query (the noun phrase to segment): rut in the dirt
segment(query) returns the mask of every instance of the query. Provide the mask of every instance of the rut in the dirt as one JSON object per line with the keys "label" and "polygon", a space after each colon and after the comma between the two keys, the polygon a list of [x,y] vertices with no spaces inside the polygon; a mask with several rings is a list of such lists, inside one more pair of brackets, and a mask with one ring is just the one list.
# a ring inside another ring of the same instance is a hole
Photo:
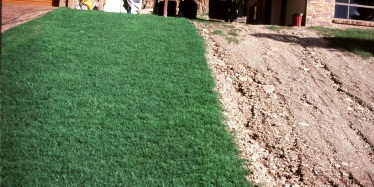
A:
{"label": "rut in the dirt", "polygon": [[364,60],[357,57],[350,57],[331,47],[326,42],[311,31],[302,28],[285,30],[277,33],[265,29],[261,26],[253,26],[233,24],[240,33],[239,44],[229,43],[224,35],[213,35],[213,31],[228,28],[220,24],[194,23],[206,42],[208,63],[215,77],[217,93],[219,93],[229,129],[234,133],[241,156],[252,164],[248,167],[255,173],[247,178],[253,182],[267,186],[285,186],[290,185],[313,186],[327,185],[334,186],[373,186],[374,170],[373,154],[374,130],[374,119],[373,104],[374,87],[372,77],[374,71],[373,60]]}

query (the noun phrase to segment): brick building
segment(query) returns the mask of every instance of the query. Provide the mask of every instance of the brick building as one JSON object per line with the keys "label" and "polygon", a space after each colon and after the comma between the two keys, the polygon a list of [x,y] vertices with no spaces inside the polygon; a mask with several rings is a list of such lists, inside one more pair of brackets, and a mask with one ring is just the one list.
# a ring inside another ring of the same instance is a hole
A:
{"label": "brick building", "polygon": [[248,0],[248,13],[247,22],[257,24],[287,25],[292,25],[292,15],[295,13],[303,13],[302,21],[302,25],[309,26],[315,25],[330,26],[340,26],[340,24],[344,24],[366,26],[374,26],[374,0]]}
{"label": "brick building", "polygon": [[[302,21],[302,25],[309,26],[314,26],[318,25],[327,26],[340,26],[343,24],[365,26],[369,26],[374,27],[374,0],[195,0],[198,4],[202,2],[217,1],[229,1],[238,3],[246,6],[247,23],[254,24],[290,25],[292,24],[292,14],[297,13],[303,13]],[[3,3],[12,2],[10,3],[29,4],[35,4],[47,6],[68,7],[74,8],[79,4],[79,0],[2,0]],[[103,6],[107,0],[95,0],[98,2],[99,10],[103,10]]]}

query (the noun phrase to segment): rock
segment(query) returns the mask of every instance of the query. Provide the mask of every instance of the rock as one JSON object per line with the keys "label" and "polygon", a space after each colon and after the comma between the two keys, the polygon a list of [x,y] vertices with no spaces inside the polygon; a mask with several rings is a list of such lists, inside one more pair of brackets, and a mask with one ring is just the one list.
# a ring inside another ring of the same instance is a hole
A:
{"label": "rock", "polygon": [[324,66],[323,64],[319,63],[318,64],[317,62],[316,67],[321,68],[325,67]]}
{"label": "rock", "polygon": [[359,106],[356,108],[362,112],[364,112],[365,108],[364,108],[360,106]]}
{"label": "rock", "polygon": [[308,54],[311,54],[313,58],[313,55],[317,54],[316,53],[312,51],[308,51]]}
{"label": "rock", "polygon": [[347,110],[351,111],[355,110],[353,108],[349,107],[347,107]]}
{"label": "rock", "polygon": [[239,80],[245,82],[249,80],[245,77],[239,77]]}
{"label": "rock", "polygon": [[345,162],[340,163],[344,166],[349,166],[349,164]]}
{"label": "rock", "polygon": [[275,122],[272,124],[275,126],[285,126],[285,124],[281,122],[277,122],[279,121]]}
{"label": "rock", "polygon": [[275,86],[271,85],[263,85],[262,87],[264,91],[268,94],[270,94],[274,92],[275,88]]}
{"label": "rock", "polygon": [[353,103],[352,102],[354,101],[350,98],[345,98],[345,101]]}
{"label": "rock", "polygon": [[306,126],[306,127],[310,126],[308,123],[304,122],[300,122],[299,125],[302,126]]}
{"label": "rock", "polygon": [[311,70],[308,68],[304,68],[305,73],[306,72],[309,72]]}
{"label": "rock", "polygon": [[224,61],[220,60],[218,62],[217,60],[217,65],[220,66],[225,66],[225,65]]}

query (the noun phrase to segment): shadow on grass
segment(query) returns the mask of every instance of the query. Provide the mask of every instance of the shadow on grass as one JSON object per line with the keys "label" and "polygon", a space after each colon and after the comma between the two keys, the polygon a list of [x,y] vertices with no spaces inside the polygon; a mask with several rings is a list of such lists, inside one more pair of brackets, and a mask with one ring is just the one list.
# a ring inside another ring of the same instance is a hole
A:
{"label": "shadow on grass", "polygon": [[341,37],[325,37],[325,39],[329,41],[333,46],[341,49],[345,51],[348,51],[361,56],[365,58],[369,58],[374,56],[374,40],[364,39],[345,38]]}
{"label": "shadow on grass", "polygon": [[280,34],[270,33],[259,33],[257,34],[253,34],[253,36],[267,38],[272,39],[278,41],[300,45],[304,47],[316,47],[329,49],[333,50],[335,49],[339,49],[359,55],[365,58],[369,58],[374,56],[374,40],[366,39],[347,38],[343,37],[334,37],[312,38],[302,38],[297,36]]}

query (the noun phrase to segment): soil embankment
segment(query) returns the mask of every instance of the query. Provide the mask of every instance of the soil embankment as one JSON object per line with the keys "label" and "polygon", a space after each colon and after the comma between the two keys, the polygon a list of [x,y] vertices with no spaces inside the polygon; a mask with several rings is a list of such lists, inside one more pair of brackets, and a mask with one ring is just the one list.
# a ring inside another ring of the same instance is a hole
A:
{"label": "soil embankment", "polygon": [[233,23],[238,36],[239,43],[230,42],[224,33],[225,25],[220,23],[193,22],[206,42],[207,50],[206,54],[208,62],[216,81],[216,89],[223,107],[229,129],[233,132],[242,157],[250,163],[249,168],[255,173],[247,177],[253,182],[266,186],[286,186],[290,185],[303,186],[374,186],[374,59],[365,59],[355,56],[351,56],[329,46],[327,42],[312,31],[302,28],[285,29],[278,33],[267,29],[263,26],[244,25],[237,23]]}

